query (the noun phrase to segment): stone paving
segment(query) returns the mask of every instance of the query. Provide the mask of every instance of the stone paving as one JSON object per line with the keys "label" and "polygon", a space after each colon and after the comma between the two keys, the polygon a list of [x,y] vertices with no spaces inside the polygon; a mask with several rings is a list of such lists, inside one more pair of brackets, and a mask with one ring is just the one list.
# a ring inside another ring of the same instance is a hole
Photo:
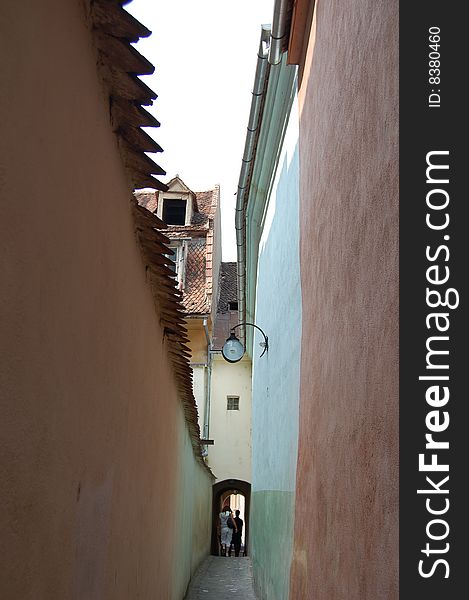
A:
{"label": "stone paving", "polygon": [[253,583],[251,563],[249,557],[227,557],[209,556],[194,575],[189,586],[185,600],[221,600],[227,598],[237,600],[257,600],[253,590]]}

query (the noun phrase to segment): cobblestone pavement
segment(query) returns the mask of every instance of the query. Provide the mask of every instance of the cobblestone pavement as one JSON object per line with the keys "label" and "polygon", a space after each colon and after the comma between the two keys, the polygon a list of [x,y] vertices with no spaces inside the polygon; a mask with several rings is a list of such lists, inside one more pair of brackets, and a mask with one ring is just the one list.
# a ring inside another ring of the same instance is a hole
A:
{"label": "cobblestone pavement", "polygon": [[192,579],[185,600],[221,600],[225,598],[245,600],[257,600],[253,590],[253,584],[251,563],[249,557],[223,557],[209,556],[202,564]]}

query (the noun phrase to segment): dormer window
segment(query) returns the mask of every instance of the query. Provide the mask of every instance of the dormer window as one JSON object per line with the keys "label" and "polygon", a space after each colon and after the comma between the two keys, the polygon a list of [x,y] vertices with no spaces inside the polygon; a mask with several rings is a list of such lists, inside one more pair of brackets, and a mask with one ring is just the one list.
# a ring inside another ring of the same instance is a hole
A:
{"label": "dormer window", "polygon": [[185,225],[186,221],[186,205],[187,201],[183,199],[173,199],[165,198],[163,202],[163,209],[162,220],[168,225]]}
{"label": "dormer window", "polygon": [[196,196],[184,183],[177,175],[167,184],[169,188],[165,191],[159,191],[157,197],[157,215],[164,223],[170,227],[182,227],[191,225],[193,213],[197,211],[197,205]]}

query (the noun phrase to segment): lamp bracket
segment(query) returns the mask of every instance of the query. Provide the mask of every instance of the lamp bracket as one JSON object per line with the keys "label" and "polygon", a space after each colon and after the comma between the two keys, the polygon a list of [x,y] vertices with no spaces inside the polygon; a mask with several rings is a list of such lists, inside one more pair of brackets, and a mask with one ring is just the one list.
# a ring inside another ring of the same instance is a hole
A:
{"label": "lamp bracket", "polygon": [[262,357],[268,349],[269,348],[268,343],[268,338],[260,327],[252,323],[246,322],[242,323],[240,323],[231,328],[231,333],[235,334],[234,333],[234,330],[239,327],[248,325],[253,327],[259,330],[263,336],[265,341],[261,342],[260,341],[260,346],[264,348],[262,353],[261,353],[260,357]]}

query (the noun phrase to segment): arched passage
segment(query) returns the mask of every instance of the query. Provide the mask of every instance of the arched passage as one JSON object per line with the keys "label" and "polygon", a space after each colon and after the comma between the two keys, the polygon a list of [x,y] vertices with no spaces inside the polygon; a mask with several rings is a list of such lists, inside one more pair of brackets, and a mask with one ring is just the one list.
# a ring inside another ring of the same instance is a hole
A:
{"label": "arched passage", "polygon": [[230,495],[234,493],[238,493],[243,495],[245,499],[244,530],[244,555],[247,555],[249,546],[249,520],[250,506],[251,484],[242,480],[232,479],[228,479],[213,485],[212,492],[212,533],[211,554],[216,556],[219,555],[219,545],[217,535],[217,527],[219,515],[224,500]]}

